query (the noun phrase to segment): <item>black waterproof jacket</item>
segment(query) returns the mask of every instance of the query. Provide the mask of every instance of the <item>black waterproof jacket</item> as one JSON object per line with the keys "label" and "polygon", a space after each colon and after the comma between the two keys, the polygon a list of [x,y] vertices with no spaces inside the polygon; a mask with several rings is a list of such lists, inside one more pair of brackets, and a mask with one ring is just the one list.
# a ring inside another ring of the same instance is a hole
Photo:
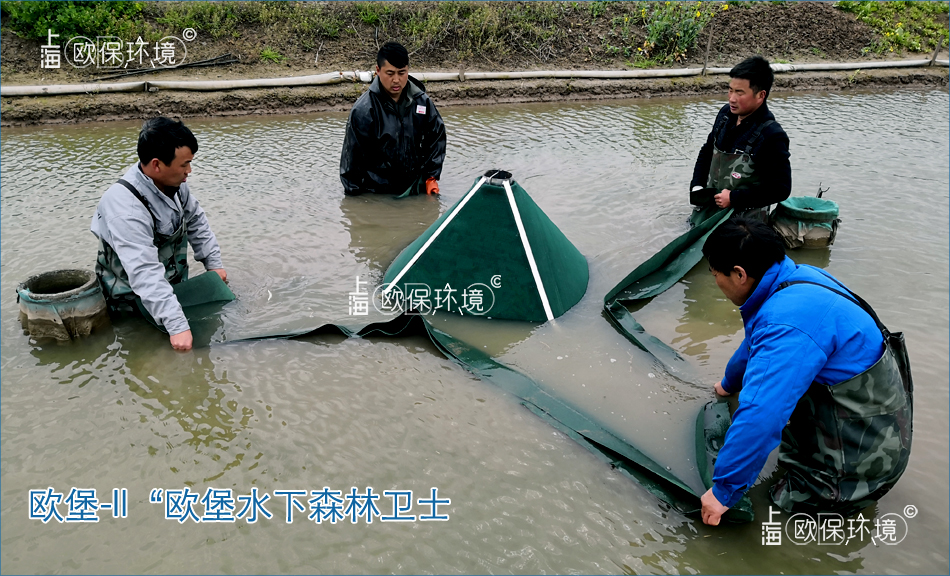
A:
{"label": "black waterproof jacket", "polygon": [[714,146],[727,153],[744,148],[757,127],[769,120],[775,121],[762,130],[760,137],[754,144],[751,153],[755,171],[759,178],[759,186],[755,188],[744,188],[731,191],[730,200],[733,208],[738,211],[767,206],[781,202],[790,196],[792,184],[789,157],[789,138],[764,102],[758,109],[744,120],[741,125],[736,126],[737,115],[730,113],[728,104],[722,107],[711,131],[700,151],[695,166],[690,188],[698,185],[706,187]]}
{"label": "black waterproof jacket", "polygon": [[420,178],[440,177],[446,149],[446,134],[444,124],[438,111],[418,80],[409,76],[404,93],[397,103],[380,87],[378,78],[374,78],[368,91],[359,98],[350,112],[341,156],[340,176],[346,195],[357,195],[367,192],[393,194],[401,194]]}

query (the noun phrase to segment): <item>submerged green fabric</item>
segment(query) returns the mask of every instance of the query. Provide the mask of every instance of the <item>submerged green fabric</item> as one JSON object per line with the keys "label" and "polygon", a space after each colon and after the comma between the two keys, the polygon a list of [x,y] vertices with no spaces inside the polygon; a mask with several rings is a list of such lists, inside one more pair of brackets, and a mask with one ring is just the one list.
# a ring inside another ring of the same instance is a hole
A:
{"label": "submerged green fabric", "polygon": [[644,485],[650,492],[685,514],[697,514],[700,509],[699,495],[684,482],[629,443],[617,437],[594,419],[547,391],[530,378],[492,358],[480,350],[432,326],[423,316],[404,314],[389,321],[354,327],[332,324],[325,324],[316,328],[289,333],[252,337],[244,340],[259,340],[273,338],[301,338],[334,333],[352,337],[392,336],[425,333],[439,350],[448,358],[473,373],[482,380],[495,385],[518,398],[524,406],[616,468]]}
{"label": "submerged green fabric", "polygon": [[660,294],[675,284],[702,259],[702,247],[709,234],[721,223],[731,216],[733,210],[722,210],[713,214],[684,234],[678,237],[631,272],[604,297],[604,313],[625,337],[638,347],[650,353],[661,362],[671,374],[685,380],[695,380],[695,375],[691,365],[669,346],[647,333],[628,311],[625,304],[646,300]]}
{"label": "submerged green fabric", "polygon": [[[217,273],[209,271],[179,283],[173,285],[173,291],[190,323],[193,315],[204,315],[207,311],[203,309],[196,314],[191,314],[196,309],[201,308],[205,305],[219,303],[226,303],[236,299],[235,295]],[[164,328],[155,321],[145,308],[140,299],[136,296],[135,303],[137,308],[146,320],[164,331]]]}
{"label": "submerged green fabric", "polygon": [[[701,409],[697,418],[696,437],[697,467],[706,489],[712,488],[714,465],[719,452],[724,443],[726,434],[731,423],[731,418],[727,404],[723,401],[710,401]],[[754,515],[752,504],[747,493],[738,502],[723,515],[723,520],[739,523],[752,522]]]}
{"label": "submerged green fabric", "polygon": [[[463,341],[433,327],[423,316],[404,314],[389,321],[357,327],[329,324],[310,329],[245,339],[300,338],[332,332],[351,337],[390,336],[423,331],[446,357],[483,379],[518,397],[523,405],[618,470],[638,481],[657,497],[685,514],[698,514],[701,508],[700,497],[689,485],[628,442],[611,433],[602,423],[539,386],[534,380],[496,360]],[[438,280],[448,284],[466,277],[452,271],[456,269],[471,274],[485,269],[484,255],[490,245],[499,250],[491,253],[504,288],[512,276],[527,269],[527,263],[503,186],[482,185],[460,212],[460,224],[447,227],[398,284]],[[701,246],[708,234],[732,213],[726,209],[680,237],[631,273],[605,298],[605,312],[626,337],[665,364],[670,372],[684,378],[690,365],[664,343],[646,333],[622,304],[655,296],[673,285],[701,259]],[[563,313],[571,299],[580,299],[586,289],[588,277],[586,260],[577,252],[577,259],[559,259],[559,252],[577,251],[518,186],[511,188],[533,247],[538,247],[534,254],[553,308]],[[720,421],[712,421],[707,429],[702,410],[697,431],[697,462],[712,462],[719,450],[708,451],[725,433]],[[393,262],[383,282],[389,284],[455,209],[454,205]],[[515,311],[529,311],[544,320],[532,281],[530,285],[501,292]],[[735,522],[751,521],[751,511],[739,505],[723,519]],[[488,239],[484,245],[466,242],[480,233]],[[556,278],[572,280],[560,284]]]}
{"label": "submerged green fabric", "polygon": [[426,189],[425,184],[427,177],[420,177],[415,181],[401,194],[394,197],[397,199],[403,199],[412,196],[423,194],[425,194]]}
{"label": "submerged green fabric", "polygon": [[[612,434],[604,424],[541,387],[534,380],[494,359],[465,342],[433,327],[423,316],[403,314],[391,320],[358,327],[329,324],[310,329],[244,339],[300,338],[332,332],[350,337],[392,336],[423,331],[444,355],[479,377],[518,397],[528,409],[620,471],[637,480],[653,494],[685,514],[696,514],[701,510],[700,496],[690,486],[630,443]],[[500,274],[502,287],[494,304],[509,313],[530,316],[522,319],[545,320],[530,271],[524,280],[528,265],[503,186],[483,184],[454,219],[397,284],[432,283],[433,290],[447,284],[457,287],[476,280],[490,285],[490,275]],[[685,379],[691,368],[673,349],[646,333],[622,304],[652,297],[671,287],[702,258],[701,247],[709,233],[732,213],[724,209],[675,240],[631,273],[604,298],[606,315],[631,342],[654,355],[671,373]],[[556,316],[563,313],[581,298],[588,284],[587,262],[518,185],[512,182],[512,191],[533,248],[538,268]],[[697,428],[697,462],[711,466],[725,433],[721,417],[707,422],[705,407],[700,413]],[[395,259],[383,281],[390,284],[447,218],[456,212],[457,203]],[[751,509],[742,504],[723,517],[726,521],[745,522],[752,520]],[[490,264],[497,267],[486,272],[485,253],[492,255]],[[502,317],[494,308],[489,316]]]}
{"label": "submerged green fabric", "polygon": [[[443,310],[465,314],[526,321],[545,321],[547,318],[505,188],[485,182],[466,201],[467,193],[397,257],[386,272],[383,283],[392,284],[413,258],[423,251],[408,270],[394,285],[406,295],[414,286],[427,286],[432,298],[436,290],[452,289],[456,302],[441,306]],[[515,181],[509,182],[554,318],[562,315],[582,298],[588,286],[589,272],[586,259]],[[487,312],[467,307],[462,292],[474,286],[485,295],[485,307],[492,306]],[[424,247],[449,217],[450,222],[429,246]]]}

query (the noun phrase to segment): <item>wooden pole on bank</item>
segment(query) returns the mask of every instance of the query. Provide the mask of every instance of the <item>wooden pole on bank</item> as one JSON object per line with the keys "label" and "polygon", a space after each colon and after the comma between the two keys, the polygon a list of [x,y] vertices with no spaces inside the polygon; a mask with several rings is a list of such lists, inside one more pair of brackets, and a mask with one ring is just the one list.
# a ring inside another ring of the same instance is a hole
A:
{"label": "wooden pole on bank", "polygon": [[709,54],[711,49],[711,45],[713,34],[713,30],[714,26],[713,22],[710,22],[710,29],[707,44],[705,56],[704,61],[704,65],[701,74],[703,76],[705,76],[708,63]]}
{"label": "wooden pole on bank", "polygon": [[930,66],[933,66],[936,60],[939,51],[942,46],[943,42],[943,38],[942,37],[937,40],[935,49],[930,60]]}

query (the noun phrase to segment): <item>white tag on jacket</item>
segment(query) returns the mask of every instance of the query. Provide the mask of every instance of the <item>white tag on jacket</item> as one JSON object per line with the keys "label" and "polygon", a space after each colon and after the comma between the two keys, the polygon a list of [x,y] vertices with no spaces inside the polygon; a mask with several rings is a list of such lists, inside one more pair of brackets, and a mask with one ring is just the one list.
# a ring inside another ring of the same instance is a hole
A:
{"label": "white tag on jacket", "polygon": [[426,112],[426,106],[422,105],[417,105],[416,108],[416,113],[419,114],[425,114]]}

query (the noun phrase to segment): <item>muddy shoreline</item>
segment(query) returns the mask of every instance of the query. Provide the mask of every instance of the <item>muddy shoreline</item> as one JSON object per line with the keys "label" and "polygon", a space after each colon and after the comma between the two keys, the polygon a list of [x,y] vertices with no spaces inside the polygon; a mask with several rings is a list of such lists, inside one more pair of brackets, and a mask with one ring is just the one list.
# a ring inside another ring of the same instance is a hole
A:
{"label": "muddy shoreline", "polygon": [[[211,93],[207,92],[167,91],[31,97],[9,97],[0,99],[0,127],[145,119],[158,114],[186,118],[287,114],[329,111],[347,111],[367,86],[358,82],[325,86],[231,90]],[[728,84],[728,76],[716,75],[704,77],[606,80],[581,79],[573,80],[554,79],[447,82],[429,82],[426,89],[440,107],[540,102],[564,102],[723,94]],[[870,70],[853,72],[801,72],[776,75],[773,93],[809,91],[845,92],[851,90],[888,89],[908,87],[947,87],[950,74],[945,67]]]}

